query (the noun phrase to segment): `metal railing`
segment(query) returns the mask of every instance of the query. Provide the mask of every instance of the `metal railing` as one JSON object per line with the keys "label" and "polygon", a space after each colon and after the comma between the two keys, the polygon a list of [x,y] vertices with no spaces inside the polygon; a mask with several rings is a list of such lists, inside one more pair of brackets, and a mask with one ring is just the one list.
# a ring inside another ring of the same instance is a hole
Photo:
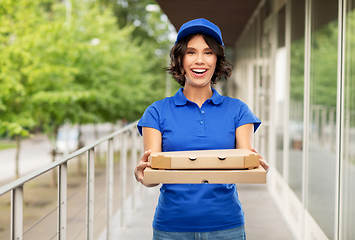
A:
{"label": "metal railing", "polygon": [[[95,199],[94,195],[95,191],[94,187],[95,179],[95,148],[100,144],[107,142],[106,167],[106,239],[112,239],[113,217],[113,190],[114,168],[114,138],[119,137],[118,143],[120,155],[120,211],[121,227],[125,227],[125,206],[128,199],[126,192],[127,182],[127,161],[128,151],[133,167],[138,161],[138,155],[142,153],[142,141],[139,139],[136,127],[137,121],[107,136],[68,155],[54,162],[12,182],[4,186],[0,187],[0,197],[6,193],[11,192],[11,223],[10,230],[11,240],[22,240],[24,235],[23,228],[24,185],[31,180],[39,177],[51,170],[58,169],[58,180],[57,189],[58,193],[57,216],[57,230],[55,236],[59,240],[63,240],[67,239],[67,203],[68,199],[67,195],[68,185],[68,162],[82,154],[87,153],[86,184],[86,239],[94,239],[94,211]],[[140,184],[134,183],[132,178],[130,199],[132,208],[135,207],[135,193],[140,190]]]}

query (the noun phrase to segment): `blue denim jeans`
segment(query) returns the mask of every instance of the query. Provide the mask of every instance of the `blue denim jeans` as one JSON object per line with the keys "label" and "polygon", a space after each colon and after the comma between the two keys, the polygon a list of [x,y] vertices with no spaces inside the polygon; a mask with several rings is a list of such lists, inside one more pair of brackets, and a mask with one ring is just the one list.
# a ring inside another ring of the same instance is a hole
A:
{"label": "blue denim jeans", "polygon": [[245,230],[244,225],[239,227],[225,230],[208,232],[171,232],[161,231],[153,228],[153,240],[246,240]]}

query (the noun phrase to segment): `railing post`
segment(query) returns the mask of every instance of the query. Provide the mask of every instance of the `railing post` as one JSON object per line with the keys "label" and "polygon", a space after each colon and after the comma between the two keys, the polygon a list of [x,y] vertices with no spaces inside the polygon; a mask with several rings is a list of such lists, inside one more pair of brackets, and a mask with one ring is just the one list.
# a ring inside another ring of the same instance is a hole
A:
{"label": "railing post", "polygon": [[114,149],[113,140],[112,138],[108,140],[108,151],[107,155],[106,172],[106,187],[107,215],[107,223],[106,221],[107,234],[106,238],[107,240],[111,240],[112,238],[112,227],[113,223],[112,222],[113,202],[113,180],[114,168],[113,170],[114,164],[113,158],[114,154]]}
{"label": "railing post", "polygon": [[327,121],[327,110],[326,108],[322,108],[320,113],[320,141],[323,146],[325,142],[328,142],[326,138],[327,137],[325,132],[325,128]]}
{"label": "railing post", "polygon": [[[140,159],[143,155],[144,153],[144,149],[143,140],[142,142],[141,138],[139,138],[139,148],[137,153],[138,155],[139,156],[137,161],[140,161]],[[143,192],[145,188],[142,184],[138,184],[139,186],[139,192],[140,198],[143,198],[144,192]]]}
{"label": "railing post", "polygon": [[[133,128],[131,134],[132,138],[131,143],[132,141],[131,156],[132,171],[136,166],[137,164],[137,134],[135,130],[135,128]],[[133,171],[131,174],[132,179],[131,190],[131,195],[132,203],[131,201],[132,206],[132,210],[135,210],[135,200],[136,188],[137,184],[133,174]]]}
{"label": "railing post", "polygon": [[95,153],[94,148],[92,148],[88,151],[87,162],[87,215],[86,219],[87,225],[87,240],[93,240],[94,238],[94,189],[95,161]]}
{"label": "railing post", "polygon": [[11,201],[11,240],[22,240],[23,238],[23,185],[12,190]]}
{"label": "railing post", "polygon": [[126,160],[127,156],[127,151],[126,147],[127,143],[126,142],[126,132],[123,132],[121,136],[121,143],[120,162],[120,167],[121,167],[120,171],[121,179],[121,194],[120,198],[121,210],[121,227],[125,227],[125,221],[124,217],[125,213],[125,206],[126,186],[127,183],[126,178],[127,164]]}
{"label": "railing post", "polygon": [[67,232],[66,230],[67,226],[67,161],[59,166],[58,181],[58,240],[66,240]]}
{"label": "railing post", "polygon": [[[139,160],[140,162],[140,158],[143,156],[144,152],[144,145],[141,137],[140,140],[141,138],[140,143],[140,148],[138,152],[139,156],[138,162]],[[144,191],[147,189],[141,184],[139,184],[140,195],[142,199],[144,196]]]}

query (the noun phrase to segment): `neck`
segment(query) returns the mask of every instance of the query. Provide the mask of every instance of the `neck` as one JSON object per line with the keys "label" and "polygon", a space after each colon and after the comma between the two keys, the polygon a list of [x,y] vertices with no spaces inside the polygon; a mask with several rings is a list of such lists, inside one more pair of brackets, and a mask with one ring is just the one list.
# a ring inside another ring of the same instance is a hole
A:
{"label": "neck", "polygon": [[210,84],[207,85],[203,87],[195,87],[186,84],[183,92],[186,98],[191,101],[195,103],[201,108],[202,104],[208,99],[212,97],[213,94],[212,89]]}

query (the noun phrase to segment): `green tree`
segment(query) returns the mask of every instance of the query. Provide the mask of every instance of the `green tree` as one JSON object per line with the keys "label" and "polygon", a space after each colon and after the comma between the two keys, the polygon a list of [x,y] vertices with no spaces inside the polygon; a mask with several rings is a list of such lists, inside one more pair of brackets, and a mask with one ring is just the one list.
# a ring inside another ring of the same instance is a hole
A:
{"label": "green tree", "polygon": [[[161,10],[154,0],[144,0],[140,1],[130,0],[121,0],[117,1],[113,0],[100,0],[103,6],[112,8],[118,24],[120,28],[129,26],[133,26],[134,30],[130,36],[132,40],[137,43],[148,56],[150,68],[149,72],[155,74],[155,81],[154,86],[155,96],[151,96],[151,99],[158,99],[164,96],[164,91],[166,86],[162,79],[166,79],[166,74],[163,70],[167,65],[167,58],[170,50],[173,44],[171,39],[168,38],[175,30],[173,26],[170,23],[167,17]],[[176,89],[180,86],[176,83],[173,88]],[[157,96],[156,92],[160,92]]]}
{"label": "green tree", "polygon": [[304,95],[304,50],[305,52],[304,43],[304,38],[303,38],[291,43],[291,52],[290,65],[291,63],[290,72],[290,97],[292,101],[297,102],[303,103]]}
{"label": "green tree", "polygon": [[20,2],[15,4],[11,1],[3,1],[0,10],[0,54],[1,52],[0,62],[0,133],[5,133],[16,138],[16,179],[19,176],[18,165],[21,137],[25,137],[30,135],[30,130],[36,125],[32,116],[32,106],[29,101],[29,96],[26,88],[27,84],[27,78],[25,70],[31,63],[31,57],[28,51],[30,47],[22,38],[30,28],[34,28],[40,20],[38,16],[39,12],[34,3],[27,1]]}
{"label": "green tree", "polygon": [[311,80],[310,84],[311,94],[311,105],[321,105],[336,108],[336,97],[337,91],[333,90],[337,88],[337,55],[338,50],[337,46],[338,40],[338,25],[337,21],[333,21],[319,29],[314,32],[312,36],[311,63]]}
{"label": "green tree", "polygon": [[[312,105],[321,105],[329,107],[335,107],[336,91],[333,90],[337,88],[337,69],[336,65],[337,61],[337,37],[338,39],[337,21],[331,22],[319,29],[315,31],[312,35],[311,64],[311,87]],[[303,102],[304,94],[304,38],[291,43],[291,57],[290,98],[297,102]],[[321,57],[322,61],[318,61]]]}
{"label": "green tree", "polygon": [[[52,143],[53,161],[55,157],[55,142],[59,127],[66,122],[82,124],[88,123],[115,122],[119,119],[135,120],[140,117],[147,105],[164,96],[165,82],[165,74],[163,70],[166,62],[164,52],[169,41],[167,37],[158,37],[159,34],[165,34],[168,29],[162,25],[155,30],[144,27],[150,38],[134,36],[137,32],[137,24],[127,24],[123,27],[119,28],[111,7],[104,8],[98,3],[76,1],[69,5],[49,0],[23,0],[15,2],[6,0],[0,9],[0,55],[0,85],[1,89],[0,102],[0,130],[9,134],[25,136],[29,135],[31,127],[40,126],[50,137]],[[167,25],[160,12],[145,12],[145,20],[152,29],[157,22]]]}

